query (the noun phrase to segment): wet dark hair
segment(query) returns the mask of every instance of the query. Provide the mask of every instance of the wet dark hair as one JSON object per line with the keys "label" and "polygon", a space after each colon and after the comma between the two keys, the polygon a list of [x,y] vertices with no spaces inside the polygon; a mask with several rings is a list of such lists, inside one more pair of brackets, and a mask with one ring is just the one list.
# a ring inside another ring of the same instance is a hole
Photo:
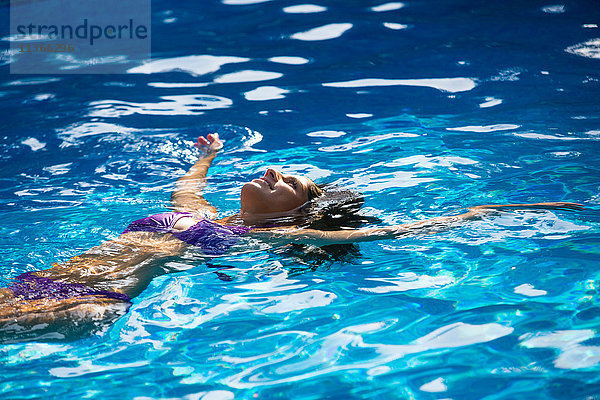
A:
{"label": "wet dark hair", "polygon": [[[315,185],[321,194],[312,198],[299,209],[299,216],[295,216],[286,222],[303,228],[327,231],[358,228],[366,224],[375,224],[383,222],[378,218],[359,213],[364,202],[364,198],[361,193],[330,184]],[[361,255],[358,245],[353,243],[324,245],[320,247],[293,243],[276,250],[276,253],[292,257],[295,262],[290,271],[291,275],[311,270],[313,271],[325,264],[336,262],[348,263],[353,261]]]}
{"label": "wet dark hair", "polygon": [[357,214],[364,203],[364,198],[362,194],[354,190],[344,189],[332,184],[315,184],[313,189],[309,185],[309,200],[298,208],[292,211],[287,215],[278,216],[265,219],[258,227],[274,227],[295,226],[303,228],[322,230],[337,230],[345,228],[356,228],[366,222],[382,222],[377,218]]}
{"label": "wet dark hair", "polygon": [[308,201],[310,201],[316,198],[321,196],[323,193],[322,189],[311,180],[307,178],[309,182],[308,189]]}
{"label": "wet dark hair", "polygon": [[358,213],[364,203],[364,197],[359,192],[347,189],[343,189],[336,185],[328,184],[316,185],[321,193],[300,207],[299,212],[305,219],[304,223],[299,223],[300,227],[322,230],[336,230],[346,228],[355,228],[361,225],[361,222],[368,222],[369,217],[361,218]]}

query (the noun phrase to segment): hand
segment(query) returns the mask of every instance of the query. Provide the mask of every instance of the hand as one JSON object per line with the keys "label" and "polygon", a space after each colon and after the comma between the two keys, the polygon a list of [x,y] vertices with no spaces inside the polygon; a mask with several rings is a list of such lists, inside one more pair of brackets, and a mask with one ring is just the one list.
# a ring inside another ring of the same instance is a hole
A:
{"label": "hand", "polygon": [[559,210],[580,211],[586,209],[583,205],[578,203],[564,202],[548,202],[544,203],[517,204],[495,205],[483,205],[479,206],[471,207],[472,210],[485,209],[495,209],[499,210],[506,209],[544,209]]}
{"label": "hand", "polygon": [[197,147],[207,155],[214,154],[223,147],[223,142],[219,138],[218,132],[213,134],[208,134],[206,138],[202,136],[199,136],[196,143],[194,145]]}
{"label": "hand", "polygon": [[569,202],[548,202],[546,203],[537,203],[531,204],[532,208],[547,209],[563,210],[580,211],[586,209],[582,204]]}

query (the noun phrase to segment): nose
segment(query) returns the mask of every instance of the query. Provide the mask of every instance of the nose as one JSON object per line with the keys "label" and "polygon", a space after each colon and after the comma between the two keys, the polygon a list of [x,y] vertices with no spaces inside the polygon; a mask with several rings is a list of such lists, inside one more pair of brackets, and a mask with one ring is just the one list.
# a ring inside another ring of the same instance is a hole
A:
{"label": "nose", "polygon": [[265,177],[267,177],[267,176],[273,179],[274,183],[278,181],[280,177],[280,173],[274,169],[268,168],[265,173]]}

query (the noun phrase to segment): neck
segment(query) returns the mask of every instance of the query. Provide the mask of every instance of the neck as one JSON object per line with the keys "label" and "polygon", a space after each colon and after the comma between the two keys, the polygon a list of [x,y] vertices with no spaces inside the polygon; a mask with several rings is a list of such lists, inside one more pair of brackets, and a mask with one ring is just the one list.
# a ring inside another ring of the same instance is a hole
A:
{"label": "neck", "polygon": [[260,214],[250,213],[241,211],[235,214],[221,219],[216,222],[218,222],[227,225],[249,225],[247,226],[256,225],[260,225],[266,223],[268,220],[268,218],[264,217],[264,214]]}
{"label": "neck", "polygon": [[265,222],[264,214],[253,213],[241,210],[240,211],[237,215],[241,220],[242,220],[245,225],[259,225]]}
{"label": "neck", "polygon": [[290,222],[295,225],[298,221],[292,222],[299,217],[294,213],[289,211],[280,213],[252,213],[247,211],[241,210],[237,215],[239,219],[241,219],[245,225],[270,225],[268,226],[277,225],[290,225]]}
{"label": "neck", "polygon": [[244,222],[242,218],[241,219],[239,213],[236,213],[236,214],[222,218],[222,219],[215,221],[222,224],[227,225],[240,225],[244,224]]}

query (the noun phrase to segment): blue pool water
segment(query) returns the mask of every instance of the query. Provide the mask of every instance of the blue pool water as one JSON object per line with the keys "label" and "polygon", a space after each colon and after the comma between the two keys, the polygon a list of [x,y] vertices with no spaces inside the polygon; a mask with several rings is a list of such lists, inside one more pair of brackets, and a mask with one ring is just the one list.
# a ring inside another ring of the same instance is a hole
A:
{"label": "blue pool water", "polygon": [[[600,194],[600,7],[593,1],[408,1],[401,3],[367,1],[153,1],[152,10],[152,74],[143,73],[140,59],[126,59],[119,75],[15,75],[8,72],[21,56],[8,50],[8,7],[1,8],[0,103],[0,185],[2,286],[19,273],[43,269],[117,236],[132,220],[166,210],[173,183],[196,159],[192,143],[198,135],[218,131],[227,143],[211,168],[206,197],[226,216],[237,212],[240,185],[271,166],[355,189],[365,194],[364,214],[380,218],[387,225],[451,214],[474,204],[570,201],[586,204],[585,212],[522,211],[484,219],[438,235],[363,243],[347,258],[314,264],[307,256],[272,249],[247,251],[207,261],[194,250],[164,263],[175,273],[156,277],[117,323],[81,340],[1,345],[1,398],[194,399],[357,398],[476,399],[591,399],[600,396]],[[85,72],[85,65],[63,59],[65,66]]]}

